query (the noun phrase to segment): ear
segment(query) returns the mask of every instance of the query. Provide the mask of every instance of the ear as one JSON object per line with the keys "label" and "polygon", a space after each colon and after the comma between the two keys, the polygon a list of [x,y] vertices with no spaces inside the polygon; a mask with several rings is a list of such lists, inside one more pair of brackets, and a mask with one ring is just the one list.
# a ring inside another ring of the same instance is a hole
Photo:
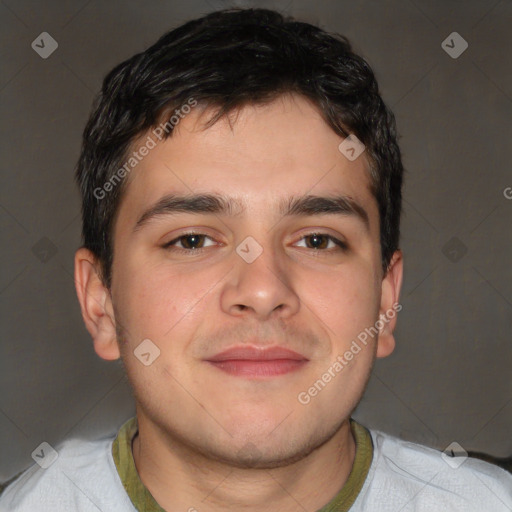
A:
{"label": "ear", "polygon": [[114,316],[110,292],[102,283],[99,272],[99,264],[93,253],[87,249],[82,247],[75,252],[75,268],[74,272],[76,289],[85,325],[93,340],[95,352],[102,358],[108,360],[119,359],[120,353],[117,341]]}
{"label": "ear", "polygon": [[395,339],[393,334],[396,324],[398,311],[402,310],[399,304],[399,297],[402,284],[403,272],[403,260],[402,251],[397,250],[393,255],[389,265],[387,273],[383,279],[381,290],[381,302],[379,314],[379,318],[382,322],[383,326],[379,333],[377,344],[377,348],[376,357],[381,358],[389,356],[393,351],[395,347]]}

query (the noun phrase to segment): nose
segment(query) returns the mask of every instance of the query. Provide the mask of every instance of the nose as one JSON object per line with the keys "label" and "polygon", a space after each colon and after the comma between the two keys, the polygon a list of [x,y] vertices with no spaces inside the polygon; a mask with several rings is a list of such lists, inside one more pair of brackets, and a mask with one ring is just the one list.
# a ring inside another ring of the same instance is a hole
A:
{"label": "nose", "polygon": [[250,258],[243,258],[243,251],[233,253],[234,263],[233,272],[229,272],[229,278],[224,284],[221,296],[221,308],[225,313],[235,316],[249,316],[261,319],[268,319],[272,316],[278,316],[283,319],[292,316],[300,310],[300,299],[293,286],[290,268],[286,269],[286,263],[281,256],[269,247],[260,246],[263,251],[252,262]]}

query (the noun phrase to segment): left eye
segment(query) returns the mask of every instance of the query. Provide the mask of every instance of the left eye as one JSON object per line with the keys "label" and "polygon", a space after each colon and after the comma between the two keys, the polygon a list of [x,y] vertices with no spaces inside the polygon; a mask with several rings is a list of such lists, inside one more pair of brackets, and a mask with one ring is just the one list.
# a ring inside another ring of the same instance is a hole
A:
{"label": "left eye", "polygon": [[[164,248],[175,247],[182,250],[195,250],[204,248],[204,240],[207,239],[213,240],[210,237],[204,234],[191,233],[189,234],[181,235],[181,236],[171,241],[164,245]],[[175,243],[180,243],[182,247],[177,247]],[[182,240],[186,242],[184,244]]]}
{"label": "left eye", "polygon": [[[343,242],[329,235],[320,233],[314,233],[303,236],[300,240],[309,240],[312,242],[308,244],[306,241],[306,248],[315,249],[315,250],[322,249],[331,249],[336,246],[342,249],[347,249],[347,245]],[[329,248],[329,241],[332,244]]]}

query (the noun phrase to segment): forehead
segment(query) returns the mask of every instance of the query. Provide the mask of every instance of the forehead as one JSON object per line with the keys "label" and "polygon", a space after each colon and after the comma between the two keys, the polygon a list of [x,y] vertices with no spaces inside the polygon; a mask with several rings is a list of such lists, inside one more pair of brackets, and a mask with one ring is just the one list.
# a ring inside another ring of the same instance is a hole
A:
{"label": "forehead", "polygon": [[281,205],[286,198],[307,195],[344,195],[366,205],[371,224],[378,220],[377,204],[370,191],[369,166],[365,153],[353,161],[348,160],[337,147],[344,139],[331,129],[311,102],[298,95],[285,95],[265,105],[251,104],[242,108],[204,130],[204,124],[214,112],[195,108],[179,118],[170,137],[159,141],[154,130],[146,132],[133,146],[132,151],[142,147],[151,139],[155,144],[140,160],[129,174],[118,216],[133,223],[139,213],[165,195],[176,193],[181,195],[215,193],[231,197],[244,204],[244,215],[268,212],[272,204]]}

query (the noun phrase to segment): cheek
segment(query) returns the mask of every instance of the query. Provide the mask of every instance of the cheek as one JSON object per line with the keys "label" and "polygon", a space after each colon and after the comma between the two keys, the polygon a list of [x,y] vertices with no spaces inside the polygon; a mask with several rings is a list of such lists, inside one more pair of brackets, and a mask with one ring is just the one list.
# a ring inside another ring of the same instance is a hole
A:
{"label": "cheek", "polygon": [[152,338],[161,342],[170,336],[172,330],[186,318],[193,318],[202,308],[202,299],[210,288],[210,283],[215,281],[213,276],[205,275],[205,272],[185,272],[170,268],[169,264],[152,265],[148,263],[140,265],[138,269],[128,267],[119,280],[122,284],[117,291],[117,306],[121,314],[121,318],[132,338]]}
{"label": "cheek", "polygon": [[326,326],[328,334],[335,344],[342,346],[351,340],[367,327],[374,324],[378,315],[380,300],[379,291],[373,274],[368,265],[361,261],[359,265],[349,265],[341,267],[334,272],[320,276],[316,274],[314,279],[308,280],[305,287],[304,300],[315,312]]}

